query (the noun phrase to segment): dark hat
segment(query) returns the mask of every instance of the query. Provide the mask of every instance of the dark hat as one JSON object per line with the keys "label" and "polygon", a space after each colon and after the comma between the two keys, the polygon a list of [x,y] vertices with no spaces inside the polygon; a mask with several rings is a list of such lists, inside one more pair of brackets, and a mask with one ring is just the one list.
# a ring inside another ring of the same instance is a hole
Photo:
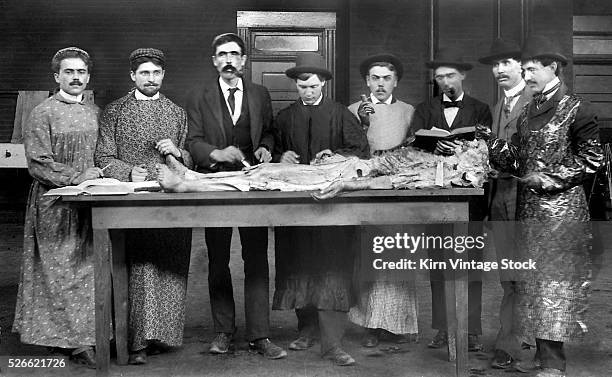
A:
{"label": "dark hat", "polygon": [[306,53],[299,53],[296,58],[296,66],[286,70],[285,73],[290,79],[297,79],[298,76],[303,73],[311,73],[321,75],[327,80],[332,79],[332,73],[327,69],[322,55],[317,53],[310,52]]}
{"label": "dark hat", "polygon": [[160,61],[162,65],[165,65],[165,55],[161,50],[153,48],[140,48],[133,51],[132,52],[129,59],[131,64],[138,59],[143,57],[150,58],[155,58]]}
{"label": "dark hat", "polygon": [[462,71],[466,71],[471,70],[473,66],[469,63],[463,60],[461,53],[461,51],[453,47],[439,49],[434,60],[426,62],[426,65],[428,68],[435,69],[441,66],[450,67],[455,68]]}
{"label": "dark hat", "polygon": [[522,53],[522,61],[531,60],[537,60],[542,58],[546,58],[558,61],[564,66],[568,63],[568,59],[561,52],[561,48],[557,41],[545,36],[539,35],[529,36],[526,41]]}
{"label": "dark hat", "polygon": [[520,61],[521,55],[521,50],[519,45],[516,41],[512,40],[505,40],[501,38],[498,38],[492,43],[490,51],[488,55],[477,60],[483,64],[494,64],[496,61],[507,58],[514,58]]}
{"label": "dark hat", "polygon": [[369,69],[371,68],[374,63],[386,62],[392,64],[395,68],[396,73],[398,81],[400,80],[403,74],[403,66],[399,58],[393,54],[387,53],[378,54],[368,57],[360,63],[359,69],[361,76],[365,78],[369,73]]}

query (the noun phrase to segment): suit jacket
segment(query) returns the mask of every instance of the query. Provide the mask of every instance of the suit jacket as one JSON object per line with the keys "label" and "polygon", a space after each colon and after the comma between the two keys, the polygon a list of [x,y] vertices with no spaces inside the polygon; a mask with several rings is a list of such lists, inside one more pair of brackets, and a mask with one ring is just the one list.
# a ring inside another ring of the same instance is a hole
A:
{"label": "suit jacket", "polygon": [[[217,79],[210,85],[203,85],[191,93],[186,108],[188,119],[188,131],[186,145],[193,158],[197,171],[207,172],[211,170],[210,166],[213,162],[210,158],[210,153],[216,149],[223,149],[230,145],[223,124],[222,104],[225,107],[225,102],[220,93]],[[248,103],[251,139],[254,150],[263,145],[272,153],[274,145],[274,139],[271,131],[272,123],[272,111],[270,95],[265,87],[243,80],[243,86]]]}
{"label": "suit jacket", "polygon": [[[490,180],[491,184],[490,211],[489,216],[491,220],[514,220],[516,217],[517,181],[508,173],[500,172],[497,178]],[[503,97],[496,103],[493,109],[493,115],[492,134],[496,137],[501,138],[507,141],[511,141],[512,136],[517,133],[517,123],[519,117],[532,98],[532,92],[529,86],[525,86],[515,105],[507,118],[502,117],[504,101]]]}
{"label": "suit jacket", "polygon": [[[441,96],[435,97],[418,105],[414,115],[411,127],[413,133],[420,129],[430,129],[435,126],[435,127],[448,130],[480,124],[484,125],[490,128],[492,124],[492,116],[488,105],[464,93],[463,102],[463,107],[460,108],[451,126],[449,126],[445,120]],[[421,144],[417,141],[414,146],[433,151],[435,145],[427,145]]]}

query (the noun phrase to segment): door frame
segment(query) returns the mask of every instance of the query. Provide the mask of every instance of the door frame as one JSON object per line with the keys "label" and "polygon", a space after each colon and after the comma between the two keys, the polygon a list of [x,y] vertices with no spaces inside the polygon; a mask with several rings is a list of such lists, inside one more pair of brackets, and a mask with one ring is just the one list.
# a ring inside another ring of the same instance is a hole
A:
{"label": "door frame", "polygon": [[[335,12],[298,12],[276,11],[239,11],[237,13],[237,33],[244,40],[246,47],[246,51],[249,58],[244,69],[245,78],[251,81],[251,58],[255,58],[258,61],[264,60],[275,61],[274,56],[251,56],[252,46],[252,31],[263,31],[272,29],[279,30],[295,31],[310,30],[323,30],[322,51],[327,67],[335,78],[336,76],[336,29],[337,17]],[[325,93],[329,98],[334,99],[336,90],[334,80],[331,85],[326,85]],[[283,58],[296,58],[296,54],[285,54]]]}

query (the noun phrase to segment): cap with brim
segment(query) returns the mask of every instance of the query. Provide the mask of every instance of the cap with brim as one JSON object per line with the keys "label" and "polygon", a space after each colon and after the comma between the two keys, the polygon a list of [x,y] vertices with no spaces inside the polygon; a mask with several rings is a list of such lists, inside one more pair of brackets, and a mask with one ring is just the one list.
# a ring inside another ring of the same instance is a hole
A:
{"label": "cap with brim", "polygon": [[564,67],[568,62],[568,58],[561,53],[561,49],[557,41],[545,36],[536,35],[529,37],[526,41],[525,46],[522,52],[522,60],[525,61],[530,60],[551,59],[560,62]]}
{"label": "cap with brim", "polygon": [[316,74],[322,76],[326,80],[332,79],[332,73],[327,69],[323,58],[320,54],[314,53],[299,53],[296,58],[296,66],[286,70],[285,73],[289,78],[293,79],[297,79],[299,75],[305,73],[309,73]]}
{"label": "cap with brim", "polygon": [[161,50],[153,48],[140,48],[133,51],[130,55],[130,63],[132,63],[138,59],[143,58],[154,58],[158,60],[163,64],[165,64],[165,55]]}
{"label": "cap with brim", "polygon": [[459,50],[455,48],[443,48],[438,50],[437,54],[435,59],[427,62],[426,65],[428,68],[435,69],[439,67],[450,67],[455,68],[462,71],[467,71],[473,68],[472,64],[465,62]]}
{"label": "cap with brim", "polygon": [[505,40],[501,38],[497,38],[493,43],[490,50],[489,55],[478,59],[479,62],[483,64],[491,65],[500,60],[504,59],[513,58],[519,60],[521,59],[521,49],[519,45],[516,41],[510,40]]}
{"label": "cap with brim", "polygon": [[393,54],[387,53],[383,53],[371,56],[362,61],[359,67],[361,77],[365,78],[369,74],[369,70],[375,62],[376,63],[382,62],[391,64],[394,66],[398,81],[400,80],[403,74],[403,66],[399,58]]}

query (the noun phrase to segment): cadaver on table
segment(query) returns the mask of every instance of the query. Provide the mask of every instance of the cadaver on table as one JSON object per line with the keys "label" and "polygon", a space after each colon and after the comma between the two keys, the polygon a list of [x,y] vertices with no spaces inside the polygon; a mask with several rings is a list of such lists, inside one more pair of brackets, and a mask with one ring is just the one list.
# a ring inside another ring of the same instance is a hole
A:
{"label": "cadaver on table", "polygon": [[[439,156],[410,147],[406,147],[365,160],[352,156],[348,157],[337,155],[329,156],[312,165],[273,163],[264,163],[238,171],[202,174],[189,170],[172,158],[167,158],[167,166],[183,180],[207,187],[211,190],[238,190],[243,191],[256,190],[307,191],[323,189],[334,182],[359,182],[359,189],[393,188],[397,189],[439,187],[436,183],[437,166],[441,161],[443,169],[442,187],[448,187],[452,185],[482,187],[489,170],[487,145],[482,141],[465,141],[457,147],[453,156]],[[376,177],[388,177],[382,180]]]}

